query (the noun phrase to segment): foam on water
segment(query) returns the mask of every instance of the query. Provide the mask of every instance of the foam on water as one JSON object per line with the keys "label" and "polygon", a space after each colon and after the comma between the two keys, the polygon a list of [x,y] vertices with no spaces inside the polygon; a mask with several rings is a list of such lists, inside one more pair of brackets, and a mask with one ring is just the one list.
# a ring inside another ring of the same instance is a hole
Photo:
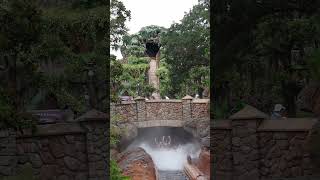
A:
{"label": "foam on water", "polygon": [[200,148],[198,145],[194,144],[187,144],[181,145],[174,149],[172,148],[153,148],[147,144],[146,143],[142,143],[138,146],[142,148],[152,157],[152,158],[158,170],[183,170],[183,166],[187,161],[187,156],[189,155],[193,158],[194,158],[198,157],[200,152]]}

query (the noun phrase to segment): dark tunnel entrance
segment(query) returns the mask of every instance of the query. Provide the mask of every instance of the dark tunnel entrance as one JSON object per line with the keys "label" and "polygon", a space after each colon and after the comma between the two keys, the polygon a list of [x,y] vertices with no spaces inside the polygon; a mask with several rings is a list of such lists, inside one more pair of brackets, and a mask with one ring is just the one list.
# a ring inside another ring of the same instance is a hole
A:
{"label": "dark tunnel entrance", "polygon": [[146,49],[145,53],[150,57],[156,57],[156,56],[160,49],[160,45],[159,44],[152,41],[151,42],[147,42],[146,45]]}

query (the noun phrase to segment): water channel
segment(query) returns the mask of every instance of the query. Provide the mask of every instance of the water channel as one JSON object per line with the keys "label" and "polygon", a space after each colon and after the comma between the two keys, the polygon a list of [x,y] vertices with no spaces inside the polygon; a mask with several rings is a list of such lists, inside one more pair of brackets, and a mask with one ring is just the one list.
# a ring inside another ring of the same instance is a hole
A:
{"label": "water channel", "polygon": [[140,147],[144,149],[151,157],[158,171],[158,179],[160,180],[164,179],[169,180],[183,180],[187,179],[187,178],[183,171],[184,165],[187,161],[189,155],[193,160],[199,156],[201,149],[200,145],[197,139],[193,137],[190,133],[186,132],[183,128],[161,127],[155,127],[153,128],[147,128],[139,129],[138,135],[136,139],[128,146],[128,150],[132,148]]}

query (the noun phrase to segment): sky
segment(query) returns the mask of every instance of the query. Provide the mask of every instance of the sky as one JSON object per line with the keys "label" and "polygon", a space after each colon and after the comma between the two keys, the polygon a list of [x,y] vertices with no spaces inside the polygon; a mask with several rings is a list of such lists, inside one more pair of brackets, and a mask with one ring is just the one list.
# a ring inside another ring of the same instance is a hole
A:
{"label": "sky", "polygon": [[[127,9],[131,11],[131,20],[126,22],[126,24],[129,29],[129,34],[133,34],[136,33],[143,27],[151,25],[155,25],[162,26],[168,29],[173,22],[179,23],[183,17],[185,13],[189,11],[192,7],[198,3],[198,0],[160,0],[162,1],[156,0],[119,0],[122,1]],[[121,53],[111,50],[111,54],[115,54],[118,59],[122,58]]]}

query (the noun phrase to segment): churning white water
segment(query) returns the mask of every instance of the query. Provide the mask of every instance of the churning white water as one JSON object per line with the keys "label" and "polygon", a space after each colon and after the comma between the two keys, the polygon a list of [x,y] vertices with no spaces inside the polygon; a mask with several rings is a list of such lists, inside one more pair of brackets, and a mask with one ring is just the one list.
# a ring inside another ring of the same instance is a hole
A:
{"label": "churning white water", "polygon": [[154,148],[145,143],[143,143],[138,146],[142,148],[143,148],[152,158],[158,170],[183,170],[183,166],[187,161],[187,157],[189,154],[191,158],[195,158],[199,156],[200,150],[200,149],[199,145],[193,144],[189,144],[179,145],[178,147],[174,148]]}

